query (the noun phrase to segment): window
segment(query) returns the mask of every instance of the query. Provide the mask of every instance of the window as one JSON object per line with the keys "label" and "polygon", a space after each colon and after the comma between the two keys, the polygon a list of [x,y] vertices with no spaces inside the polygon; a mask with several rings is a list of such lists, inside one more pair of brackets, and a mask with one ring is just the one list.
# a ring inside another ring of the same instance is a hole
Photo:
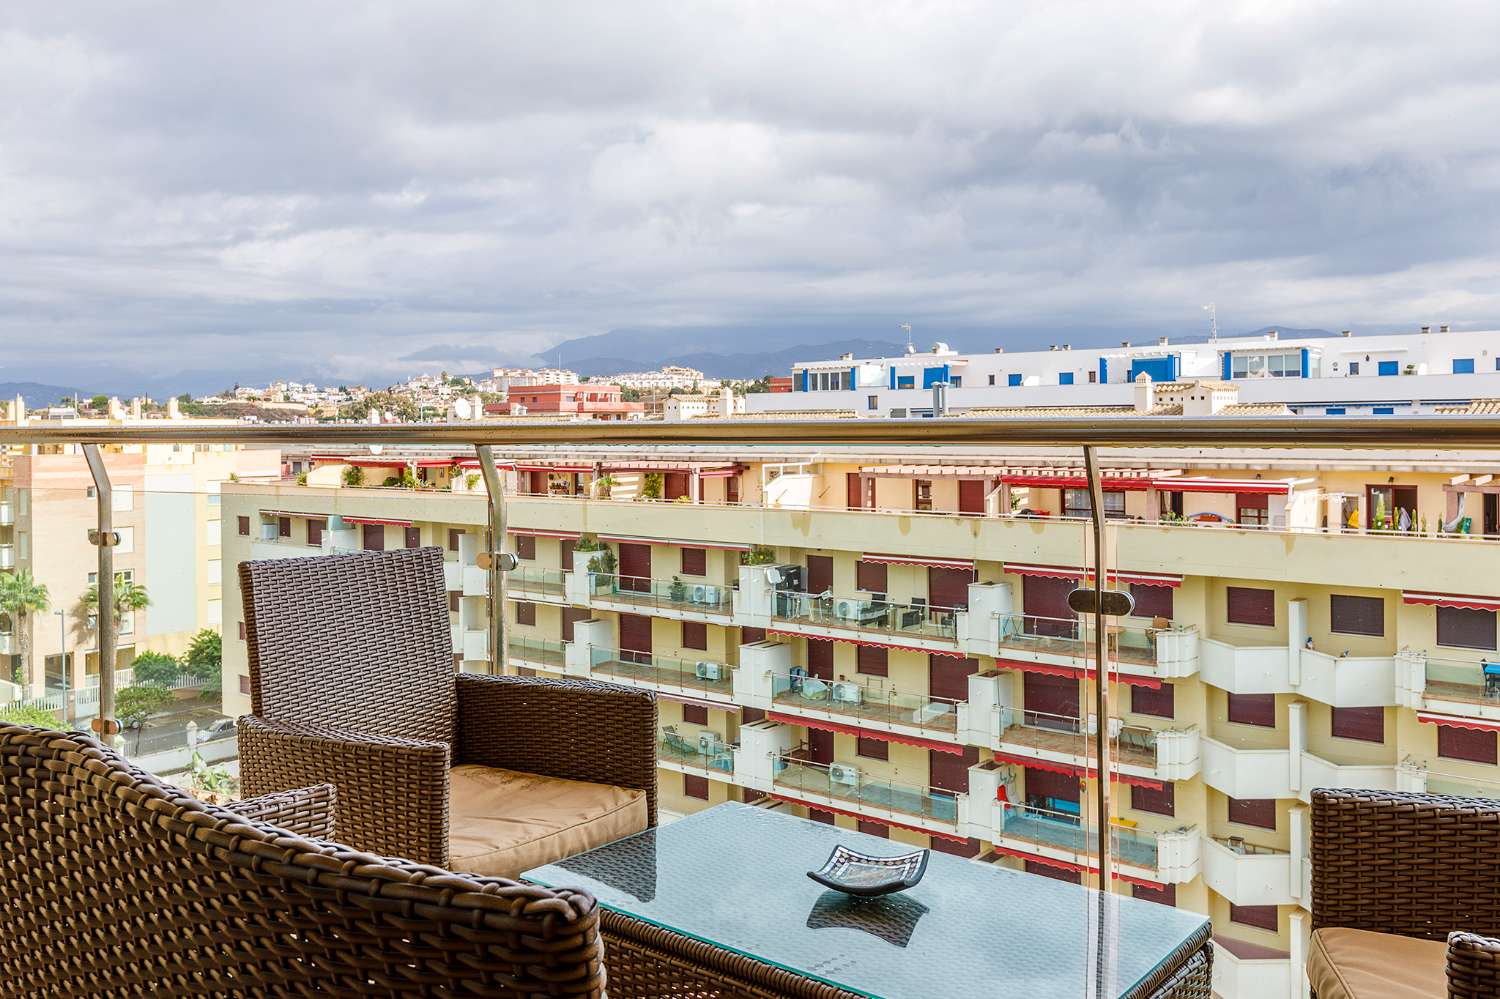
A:
{"label": "window", "polygon": [[1097,372],[1093,370],[1089,370],[1087,374],[1088,376],[1088,383],[1092,384],[1096,383],[1097,379]]}
{"label": "window", "polygon": [[1263,378],[1300,377],[1302,364],[1300,350],[1294,350],[1265,354],[1234,354],[1231,367],[1232,378],[1236,380],[1247,378]]}
{"label": "window", "polygon": [[1346,409],[1343,407],[1327,407],[1325,410],[1325,415],[1334,416],[1341,416],[1346,414]]}
{"label": "window", "polygon": [[1439,757],[1494,765],[1497,761],[1497,733],[1493,731],[1480,731],[1439,725],[1437,736],[1437,751]]}
{"label": "window", "polygon": [[1275,623],[1275,595],[1273,590],[1268,589],[1229,586],[1226,590],[1227,618],[1229,623],[1274,627]]}
{"label": "window", "polygon": [[1330,597],[1330,632],[1381,637],[1384,633],[1384,602],[1381,598],[1335,594]]}
{"label": "window", "polygon": [[824,824],[831,825],[835,825],[835,816],[832,812],[811,807],[808,807],[807,811],[809,820]]}
{"label": "window", "polygon": [[1475,371],[1475,362],[1473,358],[1454,358],[1452,361],[1452,373],[1457,374],[1473,374]]}
{"label": "window", "polygon": [[531,535],[515,535],[516,553],[519,559],[531,561],[536,559],[536,538]]}
{"label": "window", "polygon": [[1394,376],[1399,374],[1399,362],[1392,360],[1390,361],[1378,361],[1378,376]]}
{"label": "window", "polygon": [[1276,724],[1275,694],[1242,694],[1228,693],[1228,722],[1274,728]]}
{"label": "window", "polygon": [[407,549],[413,549],[421,546],[421,537],[420,528],[413,526],[409,526],[404,529],[404,544]]}
{"label": "window", "polygon": [[291,517],[277,517],[277,534],[278,538],[291,538]]}
{"label": "window", "polygon": [[992,386],[996,385],[996,375],[991,373],[988,377],[988,385]]}
{"label": "window", "polygon": [[914,510],[921,511],[932,511],[932,480],[916,479],[914,483]]}
{"label": "window", "polygon": [[1131,807],[1136,810],[1169,816],[1175,816],[1175,785],[1169,781],[1165,781],[1161,790],[1142,786],[1131,786]]}
{"label": "window", "polygon": [[707,801],[709,797],[709,783],[707,778],[698,776],[683,774],[684,796]]}
{"label": "window", "polygon": [[464,532],[454,529],[449,529],[447,533],[447,550],[457,552],[460,546],[460,539]]}
{"label": "window", "polygon": [[685,649],[707,650],[708,646],[707,635],[707,624],[699,622],[682,621],[681,626],[681,646]]}
{"label": "window", "polygon": [[1063,372],[1059,374],[1059,385],[1074,385],[1074,372]]}
{"label": "window", "polygon": [[915,376],[898,376],[896,386],[899,389],[913,389],[915,386]]}
{"label": "window", "polygon": [[1131,685],[1131,712],[1166,718],[1173,718],[1175,713],[1175,686],[1170,683],[1163,683],[1160,688],[1155,689],[1148,687]]}
{"label": "window", "polygon": [[684,704],[682,710],[684,723],[703,725],[708,725],[708,709],[705,705],[691,704]]}
{"label": "window", "polygon": [[856,742],[856,753],[859,757],[884,761],[889,759],[889,744],[880,740],[864,736],[858,736]]}
{"label": "window", "polygon": [[247,516],[239,516],[237,519],[237,533],[241,536],[248,536],[250,533],[250,518]]}
{"label": "window", "polygon": [[[1091,514],[1090,492],[1086,489],[1065,489],[1063,493],[1064,505],[1063,515],[1067,517],[1088,518]],[[1125,519],[1125,492],[1120,490],[1105,490],[1103,494],[1105,519]]]}
{"label": "window", "polygon": [[883,563],[878,563],[861,560],[856,563],[856,588],[864,592],[884,594],[888,592],[888,566]]}
{"label": "window", "polygon": [[1012,373],[1007,376],[1007,385],[1010,387],[1017,387],[1022,385],[1023,381],[1023,375],[1019,373]]}
{"label": "window", "polygon": [[857,672],[862,674],[885,677],[889,675],[888,660],[888,649],[883,647],[867,646],[858,646],[856,654],[857,658],[856,665]]}
{"label": "window", "polygon": [[1360,362],[1350,362],[1348,365],[1348,374],[1352,376],[1357,376],[1360,372]]}
{"label": "window", "polygon": [[1331,735],[1335,737],[1377,743],[1384,743],[1384,708],[1377,706],[1369,707],[1332,707],[1331,712]]}
{"label": "window", "polygon": [[954,388],[958,388],[962,387],[962,376],[950,376],[949,383],[950,387]]}
{"label": "window", "polygon": [[1228,798],[1227,819],[1231,822],[1272,830],[1276,830],[1276,799],[1242,799]]}
{"label": "window", "polygon": [[1236,494],[1236,517],[1238,524],[1246,526],[1265,526],[1268,522],[1268,496],[1264,494]]}
{"label": "window", "polygon": [[1468,608],[1439,606],[1436,610],[1437,644],[1442,646],[1488,650],[1496,650],[1496,615],[1494,611]]}
{"label": "window", "polygon": [[245,640],[246,636],[246,626],[244,621],[239,621],[237,629],[237,635],[240,640]]}
{"label": "window", "polygon": [[686,575],[706,576],[706,550],[701,548],[682,548],[681,553],[681,572]]}
{"label": "window", "polygon": [[365,551],[384,551],[385,525],[366,523],[362,525],[362,546]]}
{"label": "window", "polygon": [[251,688],[250,679],[248,675],[241,674],[239,677],[239,690],[242,695],[251,695]]}
{"label": "window", "polygon": [[1230,904],[1230,921],[1278,933],[1278,908],[1274,905],[1260,905],[1246,906]]}
{"label": "window", "polygon": [[327,526],[327,521],[320,518],[309,518],[306,522],[306,538],[308,546],[321,547],[323,534]]}
{"label": "window", "polygon": [[1173,588],[1166,586],[1159,586],[1131,583],[1129,589],[1135,603],[1134,616],[1143,617],[1171,619],[1173,615]]}
{"label": "window", "polygon": [[1395,411],[1393,407],[1374,407],[1372,410],[1372,415],[1394,415]]}
{"label": "window", "polygon": [[878,408],[878,395],[869,395],[867,398],[867,410],[872,411],[876,411]]}
{"label": "window", "polygon": [[1175,894],[1176,886],[1172,884],[1157,886],[1150,886],[1132,882],[1132,897],[1175,907],[1176,903]]}
{"label": "window", "polygon": [[535,603],[518,601],[515,605],[516,617],[516,624],[521,625],[534,626],[536,623],[536,607]]}

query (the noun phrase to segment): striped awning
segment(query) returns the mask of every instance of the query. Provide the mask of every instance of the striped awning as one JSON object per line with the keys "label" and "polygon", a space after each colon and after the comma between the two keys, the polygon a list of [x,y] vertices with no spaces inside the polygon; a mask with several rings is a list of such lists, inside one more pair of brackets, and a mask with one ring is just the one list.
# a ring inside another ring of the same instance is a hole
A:
{"label": "striped awning", "polygon": [[635,544],[670,545],[691,548],[737,551],[750,551],[751,545],[732,542],[689,540],[641,536],[617,535],[607,535],[601,534],[597,536],[598,541]]}
{"label": "striped awning", "polygon": [[1417,605],[1425,605],[1494,611],[1500,609],[1500,598],[1494,597],[1412,591],[1403,591],[1402,600],[1404,604]]}
{"label": "striped awning", "polygon": [[872,822],[880,825],[897,828],[967,844],[968,838],[949,833],[938,832],[924,827],[902,823],[882,816],[874,816],[805,800],[780,792],[774,792],[769,796],[776,800],[798,805],[812,809],[842,815],[859,820]]}
{"label": "striped awning", "polygon": [[1186,492],[1207,492],[1245,494],[1289,495],[1296,485],[1313,481],[1308,479],[1248,480],[1200,477],[1171,477],[1173,478],[1153,481],[1152,487],[1163,490]]}
{"label": "striped awning", "polygon": [[879,564],[925,566],[930,567],[975,570],[975,561],[971,559],[944,558],[932,556],[914,556],[864,553],[861,557],[862,561]]}
{"label": "striped awning", "polygon": [[507,533],[514,535],[557,538],[567,540],[579,540],[581,536],[580,532],[537,528],[528,528],[507,526]]}
{"label": "striped awning", "polygon": [[814,719],[769,710],[766,717],[778,723],[801,726],[836,733],[913,746],[963,756],[965,747],[940,741],[871,729],[819,719]]}
{"label": "striped awning", "polygon": [[767,630],[768,635],[773,634],[788,637],[797,637],[837,642],[862,646],[876,647],[927,654],[931,654],[963,659],[969,658],[968,653],[955,649],[924,648],[881,641],[863,639],[838,635],[811,635],[801,632],[786,631],[772,628]]}
{"label": "striped awning", "polygon": [[[1013,669],[1040,674],[1081,679],[1095,674],[1095,669],[996,657],[995,662],[996,667]],[[1115,682],[1122,682],[1135,686],[1160,689],[1163,682],[1160,678],[1119,672],[1118,663],[1106,670],[1107,677]]]}
{"label": "striped awning", "polygon": [[679,694],[657,691],[655,696],[659,699],[687,705],[702,707],[708,709],[739,714],[742,709],[740,705],[728,702],[711,701]]}
{"label": "striped awning", "polygon": [[1467,729],[1479,731],[1500,731],[1500,721],[1494,721],[1460,717],[1433,713],[1424,711],[1417,711],[1417,718],[1419,722],[1449,727]]}
{"label": "striped awning", "polygon": [[[1004,572],[1025,575],[1072,579],[1081,579],[1086,575],[1092,578],[1093,570],[1080,567],[1043,565],[1006,562],[1003,566]],[[1125,583],[1176,588],[1182,586],[1183,575],[1122,570],[1107,570],[1106,577],[1112,583]]]}
{"label": "striped awning", "polygon": [[[1097,768],[1090,765],[1077,765],[1056,761],[1039,759],[998,751],[993,753],[993,758],[998,761],[1028,768],[1075,776],[1081,779],[1097,773]],[[1110,776],[1113,781],[1160,791],[1165,787],[1164,781],[1119,773],[1115,766],[1112,766]],[[1080,739],[1092,740],[1092,735],[1080,735]]]}
{"label": "striped awning", "polygon": [[341,519],[346,523],[365,525],[376,525],[402,527],[408,527],[413,526],[413,522],[409,520],[363,517],[355,517],[344,515]]}
{"label": "striped awning", "polygon": [[1093,872],[1094,868],[1081,865],[1042,855],[1028,852],[997,844],[992,847],[995,853],[1035,862],[1063,870],[1078,873],[1086,871]]}

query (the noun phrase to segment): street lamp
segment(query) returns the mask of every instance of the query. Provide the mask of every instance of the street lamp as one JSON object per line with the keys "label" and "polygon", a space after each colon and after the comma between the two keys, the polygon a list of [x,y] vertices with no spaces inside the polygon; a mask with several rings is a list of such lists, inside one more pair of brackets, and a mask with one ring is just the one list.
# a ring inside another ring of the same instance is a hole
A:
{"label": "street lamp", "polygon": [[60,658],[62,678],[62,705],[63,723],[65,730],[70,725],[69,678],[68,658],[66,632],[66,617],[64,609],[58,609],[53,612],[59,619],[60,651]]}

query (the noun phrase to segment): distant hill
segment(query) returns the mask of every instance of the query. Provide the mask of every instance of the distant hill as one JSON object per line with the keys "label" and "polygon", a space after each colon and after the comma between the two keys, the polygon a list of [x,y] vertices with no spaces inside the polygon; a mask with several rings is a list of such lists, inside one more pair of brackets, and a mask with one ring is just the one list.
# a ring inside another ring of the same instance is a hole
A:
{"label": "distant hill", "polygon": [[75,388],[31,382],[0,382],[0,400],[8,401],[13,399],[18,395],[22,396],[28,409],[34,409],[53,404],[65,397],[79,396],[86,399],[93,395]]}

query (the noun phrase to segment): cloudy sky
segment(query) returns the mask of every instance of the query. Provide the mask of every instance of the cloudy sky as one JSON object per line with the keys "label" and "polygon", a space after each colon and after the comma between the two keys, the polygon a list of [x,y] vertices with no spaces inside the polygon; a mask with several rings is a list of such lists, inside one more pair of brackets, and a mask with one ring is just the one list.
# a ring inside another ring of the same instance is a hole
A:
{"label": "cloudy sky", "polygon": [[993,329],[998,342],[1053,340],[1051,331],[1202,330],[1202,303],[1216,301],[1223,329],[1275,324],[1383,330],[1446,322],[1458,327],[1500,326],[1500,4],[1349,2],[1082,3],[684,2],[160,3],[7,0],[0,16],[0,381],[32,379],[85,387],[310,376],[387,381],[423,368],[521,358],[562,341],[616,329],[861,329],[889,341],[903,320],[923,331]]}

